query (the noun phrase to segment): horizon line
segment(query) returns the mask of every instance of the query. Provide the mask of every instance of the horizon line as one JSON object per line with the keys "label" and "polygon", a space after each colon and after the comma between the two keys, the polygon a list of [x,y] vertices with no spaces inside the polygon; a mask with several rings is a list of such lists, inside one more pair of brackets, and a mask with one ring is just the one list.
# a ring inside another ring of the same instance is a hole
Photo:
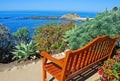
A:
{"label": "horizon line", "polygon": [[[88,11],[76,10],[0,10],[1,11],[32,11],[30,12],[35,11],[58,11],[71,12],[96,12],[94,13],[100,12],[104,12],[102,11]],[[105,11],[105,10],[104,9],[104,11]]]}

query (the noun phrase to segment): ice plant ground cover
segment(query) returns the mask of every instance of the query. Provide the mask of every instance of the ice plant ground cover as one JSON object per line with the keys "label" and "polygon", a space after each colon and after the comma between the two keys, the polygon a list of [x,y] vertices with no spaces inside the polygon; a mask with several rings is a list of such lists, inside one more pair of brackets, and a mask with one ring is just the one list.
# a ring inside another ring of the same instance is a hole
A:
{"label": "ice plant ground cover", "polygon": [[100,77],[100,81],[120,81],[120,53],[116,55],[114,55],[112,59],[108,59],[108,60],[104,62],[103,66],[99,67],[98,70]]}

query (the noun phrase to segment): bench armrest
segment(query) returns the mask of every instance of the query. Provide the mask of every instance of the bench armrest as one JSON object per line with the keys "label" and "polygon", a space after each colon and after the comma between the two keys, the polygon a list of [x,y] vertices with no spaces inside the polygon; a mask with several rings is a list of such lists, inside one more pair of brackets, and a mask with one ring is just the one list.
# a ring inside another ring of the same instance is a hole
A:
{"label": "bench armrest", "polygon": [[63,63],[59,61],[61,60],[54,58],[49,54],[46,52],[41,52],[41,54],[40,55],[44,57],[42,58],[45,58],[58,65],[62,67],[63,67]]}

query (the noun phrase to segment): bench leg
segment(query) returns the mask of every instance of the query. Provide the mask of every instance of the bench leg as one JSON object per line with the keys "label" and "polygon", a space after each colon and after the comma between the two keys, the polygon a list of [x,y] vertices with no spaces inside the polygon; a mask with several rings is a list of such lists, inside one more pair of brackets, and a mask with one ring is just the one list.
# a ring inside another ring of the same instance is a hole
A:
{"label": "bench leg", "polygon": [[43,72],[43,81],[47,81],[46,71],[44,69]]}
{"label": "bench leg", "polygon": [[62,80],[60,81],[64,81],[66,80]]}
{"label": "bench leg", "polygon": [[66,79],[64,78],[59,81],[66,81]]}

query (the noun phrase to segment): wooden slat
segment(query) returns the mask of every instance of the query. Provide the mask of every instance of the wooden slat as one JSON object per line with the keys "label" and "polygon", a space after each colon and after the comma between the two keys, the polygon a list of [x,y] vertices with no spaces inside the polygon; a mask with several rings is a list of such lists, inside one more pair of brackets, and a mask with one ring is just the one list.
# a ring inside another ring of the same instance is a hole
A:
{"label": "wooden slat", "polygon": [[77,62],[79,61],[79,54],[76,54],[76,59],[74,68],[76,72],[77,69],[77,65],[81,62]]}
{"label": "wooden slat", "polygon": [[92,61],[90,62],[94,62],[94,61],[96,54],[95,50],[96,46],[94,44],[93,48],[93,52]]}
{"label": "wooden slat", "polygon": [[103,42],[99,43],[99,50],[98,57],[96,58],[100,59],[102,53],[101,49],[102,47],[102,43]]}
{"label": "wooden slat", "polygon": [[91,48],[87,49],[86,53],[87,51],[86,57],[85,66],[89,64],[89,60],[91,55]]}
{"label": "wooden slat", "polygon": [[104,55],[107,55],[109,51],[108,47],[109,49],[110,47],[108,45],[109,42],[105,41],[105,45],[104,50],[105,48],[104,53]]}
{"label": "wooden slat", "polygon": [[86,58],[85,60],[86,56],[86,50],[84,50],[83,53],[83,57],[81,62],[81,66],[79,67],[83,68],[85,65]]}
{"label": "wooden slat", "polygon": [[94,49],[92,45],[91,47],[91,51],[90,49],[91,54],[90,54],[89,65],[92,61],[94,53],[93,49]]}
{"label": "wooden slat", "polygon": [[101,45],[98,41],[98,50],[97,48],[98,52],[97,50],[96,60],[100,59],[99,58],[101,46]]}
{"label": "wooden slat", "polygon": [[100,58],[102,58],[104,53],[103,50],[104,44],[105,43],[101,42],[101,53]]}
{"label": "wooden slat", "polygon": [[68,71],[70,72],[72,65],[72,57],[69,57],[69,60],[67,70]]}
{"label": "wooden slat", "polygon": [[80,68],[81,63],[83,55],[82,53],[79,53],[78,63],[77,66],[77,70],[81,69]]}
{"label": "wooden slat", "polygon": [[99,47],[99,43],[100,42],[96,43],[95,55],[95,57],[94,61],[98,60],[97,59],[98,53],[100,48]]}

